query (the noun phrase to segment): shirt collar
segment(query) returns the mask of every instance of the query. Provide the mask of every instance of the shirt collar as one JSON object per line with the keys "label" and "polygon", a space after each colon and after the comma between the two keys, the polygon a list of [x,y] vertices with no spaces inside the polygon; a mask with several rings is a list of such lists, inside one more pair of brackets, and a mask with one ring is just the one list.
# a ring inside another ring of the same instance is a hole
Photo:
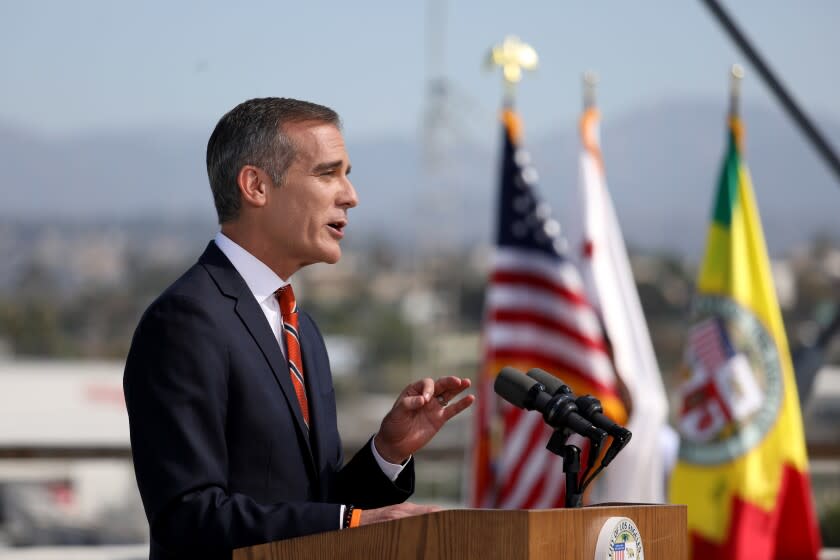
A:
{"label": "shirt collar", "polygon": [[219,248],[231,262],[236,270],[242,277],[257,301],[261,303],[268,298],[273,296],[277,290],[290,283],[281,278],[263,262],[226,236],[222,232],[218,232],[213,240]]}

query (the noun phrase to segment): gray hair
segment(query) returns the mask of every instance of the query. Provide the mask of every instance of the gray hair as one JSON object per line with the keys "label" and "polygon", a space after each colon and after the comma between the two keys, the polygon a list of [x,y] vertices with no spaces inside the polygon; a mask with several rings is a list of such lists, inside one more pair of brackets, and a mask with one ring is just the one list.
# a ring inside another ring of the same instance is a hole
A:
{"label": "gray hair", "polygon": [[284,124],[307,121],[317,121],[341,127],[340,118],[334,110],[314,103],[287,98],[256,98],[239,104],[220,119],[208,141],[206,156],[207,172],[220,224],[236,219],[241,209],[241,199],[236,177],[243,166],[252,165],[267,172],[277,186],[281,185],[285,174],[295,157],[296,148],[292,140],[284,131]]}

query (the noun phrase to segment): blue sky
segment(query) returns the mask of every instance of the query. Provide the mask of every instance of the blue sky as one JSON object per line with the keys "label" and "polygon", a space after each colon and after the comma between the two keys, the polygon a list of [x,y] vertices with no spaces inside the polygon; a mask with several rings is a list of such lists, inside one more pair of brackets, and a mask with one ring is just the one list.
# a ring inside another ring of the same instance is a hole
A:
{"label": "blue sky", "polygon": [[[0,120],[55,136],[90,129],[168,125],[211,129],[220,115],[245,98],[271,95],[301,97],[333,106],[342,114],[349,137],[417,133],[422,117],[428,62],[427,4],[420,2],[369,1],[339,2],[283,2],[45,1],[35,0],[0,4]],[[577,116],[580,106],[580,73],[591,68],[600,75],[599,101],[606,118],[671,95],[726,96],[728,67],[742,58],[698,0],[516,2],[436,0],[445,22],[438,33],[439,69],[455,83],[462,101],[455,107],[481,131],[492,120],[501,95],[500,76],[484,72],[482,63],[488,47],[515,33],[538,49],[542,66],[521,85],[518,102],[529,132],[542,133]],[[829,0],[800,1],[728,0],[726,4],[808,111],[840,118],[840,73],[838,69],[840,2]],[[748,103],[775,104],[756,74],[748,67],[744,93]]]}

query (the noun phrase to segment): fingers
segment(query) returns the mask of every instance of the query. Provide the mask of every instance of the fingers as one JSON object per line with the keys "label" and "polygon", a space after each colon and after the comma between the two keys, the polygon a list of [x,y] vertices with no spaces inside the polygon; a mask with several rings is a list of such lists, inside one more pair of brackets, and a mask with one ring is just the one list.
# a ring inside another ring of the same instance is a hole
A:
{"label": "fingers", "polygon": [[470,387],[471,383],[469,379],[450,376],[438,379],[435,383],[435,387],[434,394],[437,398],[441,406],[445,406],[455,397],[466,389]]}
{"label": "fingers", "polygon": [[430,378],[424,378],[413,383],[406,387],[399,396],[394,404],[393,409],[400,409],[410,411],[419,409],[426,405],[433,398],[434,392],[434,381]]}
{"label": "fingers", "polygon": [[397,401],[395,407],[402,407],[408,410],[416,410],[423,407],[428,401],[425,395],[419,395],[411,397],[403,397]]}
{"label": "fingers", "polygon": [[440,511],[441,507],[430,505],[420,505],[409,502],[383,507],[377,509],[363,510],[361,516],[360,525],[364,525],[418,515]]}
{"label": "fingers", "polygon": [[434,391],[436,395],[444,392],[451,391],[459,392],[464,389],[470,386],[471,383],[469,379],[465,378],[460,378],[453,376],[448,376],[437,379],[434,383]]}
{"label": "fingers", "polygon": [[426,400],[423,402],[428,402],[434,394],[435,390],[435,382],[430,378],[424,378],[413,383],[406,388],[401,395],[401,398],[407,396],[420,395]]}
{"label": "fingers", "polygon": [[443,411],[444,420],[447,421],[473,404],[476,397],[473,395],[469,395],[453,403],[448,405]]}
{"label": "fingers", "polygon": [[[417,410],[435,399],[438,405],[442,407],[447,407],[450,401],[459,394],[471,386],[471,381],[466,378],[460,378],[453,376],[447,376],[434,380],[427,378],[421,379],[408,386],[402,393],[395,404],[395,408],[402,408],[406,410]],[[456,410],[453,415],[461,411]]]}
{"label": "fingers", "polygon": [[443,510],[440,506],[432,505],[424,505],[407,502],[403,504],[407,509],[410,515],[419,515],[428,513],[432,513]]}

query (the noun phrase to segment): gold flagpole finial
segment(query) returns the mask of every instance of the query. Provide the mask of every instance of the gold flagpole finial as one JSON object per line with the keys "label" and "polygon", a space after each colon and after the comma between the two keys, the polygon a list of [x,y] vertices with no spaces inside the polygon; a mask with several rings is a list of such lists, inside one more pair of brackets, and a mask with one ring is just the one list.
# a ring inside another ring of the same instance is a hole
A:
{"label": "gold flagpole finial", "polygon": [[505,87],[505,96],[508,103],[514,97],[515,87],[522,77],[522,70],[535,70],[538,65],[538,56],[536,51],[529,45],[521,41],[516,36],[507,36],[501,44],[493,47],[488,54],[486,61],[487,67],[491,69],[498,66],[502,68]]}
{"label": "gold flagpole finial", "polygon": [[586,71],[583,75],[583,89],[584,109],[588,109],[594,107],[596,104],[596,89],[598,82],[598,75],[592,71]]}
{"label": "gold flagpole finial", "polygon": [[744,68],[738,64],[733,64],[730,73],[731,77],[730,86],[730,116],[735,117],[739,115],[740,104],[741,84],[744,74]]}

